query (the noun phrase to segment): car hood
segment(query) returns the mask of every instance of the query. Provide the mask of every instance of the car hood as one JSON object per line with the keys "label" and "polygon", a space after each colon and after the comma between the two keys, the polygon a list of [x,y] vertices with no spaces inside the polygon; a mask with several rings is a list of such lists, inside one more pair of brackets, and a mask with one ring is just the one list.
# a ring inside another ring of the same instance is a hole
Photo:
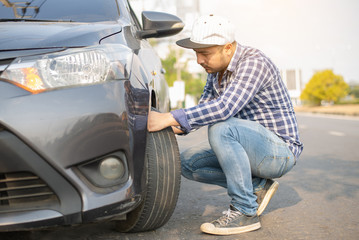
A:
{"label": "car hood", "polygon": [[110,35],[121,32],[122,28],[117,22],[89,23],[72,23],[44,22],[40,23],[28,22],[2,22],[0,25],[0,30],[1,34],[0,39],[0,50],[36,49],[43,48],[72,47],[79,47],[88,46],[96,44],[99,44],[100,40]]}

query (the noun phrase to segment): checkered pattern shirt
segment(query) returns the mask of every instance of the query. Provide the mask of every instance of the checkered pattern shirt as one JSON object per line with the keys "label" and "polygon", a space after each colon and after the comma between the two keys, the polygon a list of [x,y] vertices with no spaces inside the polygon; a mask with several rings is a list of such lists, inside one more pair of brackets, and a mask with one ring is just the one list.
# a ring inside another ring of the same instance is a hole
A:
{"label": "checkered pattern shirt", "polygon": [[296,158],[298,158],[303,148],[303,144],[300,142],[299,137],[297,122],[290,97],[277,68],[270,59],[257,49],[236,44],[237,48],[224,74],[220,86],[218,81],[219,73],[209,74],[207,80],[203,93],[197,106],[189,108],[175,110],[171,112],[174,117],[181,126],[181,128],[186,133],[203,126],[215,123],[233,117],[255,121],[262,125],[274,133],[286,142]]}

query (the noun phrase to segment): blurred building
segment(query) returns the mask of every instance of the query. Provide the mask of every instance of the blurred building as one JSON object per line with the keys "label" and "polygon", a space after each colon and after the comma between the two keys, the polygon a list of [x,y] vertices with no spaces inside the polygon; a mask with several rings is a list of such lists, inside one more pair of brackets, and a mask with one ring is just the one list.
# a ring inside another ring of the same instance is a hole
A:
{"label": "blurred building", "polygon": [[[198,18],[200,15],[200,4],[199,0],[176,0],[176,15],[180,18],[181,18],[184,23],[193,23],[197,17]],[[192,28],[191,24],[186,24],[183,32],[190,32]]]}
{"label": "blurred building", "polygon": [[300,97],[303,88],[302,87],[302,74],[300,69],[285,69],[281,71],[281,75],[283,80],[289,91],[289,94],[291,98],[293,105],[296,106],[301,104]]}

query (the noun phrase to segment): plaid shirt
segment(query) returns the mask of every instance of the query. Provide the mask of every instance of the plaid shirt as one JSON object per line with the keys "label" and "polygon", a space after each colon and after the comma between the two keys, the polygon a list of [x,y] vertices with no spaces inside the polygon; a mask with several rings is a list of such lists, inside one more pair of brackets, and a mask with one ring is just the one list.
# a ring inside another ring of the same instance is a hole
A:
{"label": "plaid shirt", "polygon": [[245,119],[257,122],[276,134],[286,142],[296,158],[298,158],[303,148],[303,144],[300,142],[299,137],[297,122],[289,94],[282,80],[278,70],[271,60],[260,51],[250,47],[242,46],[237,43],[237,48],[222,78],[220,86],[218,80],[219,73],[209,74],[207,80],[203,93],[197,106],[185,109],[179,109],[171,112],[174,117],[181,126],[181,128],[186,133],[203,126],[226,120],[231,117],[236,117],[241,119]]}

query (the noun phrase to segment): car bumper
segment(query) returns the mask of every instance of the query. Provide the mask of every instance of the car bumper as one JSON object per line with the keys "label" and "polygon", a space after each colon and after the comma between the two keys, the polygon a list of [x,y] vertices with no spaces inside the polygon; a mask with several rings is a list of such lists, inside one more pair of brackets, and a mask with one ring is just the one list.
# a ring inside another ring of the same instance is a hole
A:
{"label": "car bumper", "polygon": [[[88,222],[111,217],[126,213],[135,207],[140,202],[141,198],[139,194],[134,194],[132,180],[130,179],[115,191],[107,194],[95,193],[83,184],[73,185],[24,143],[13,134],[5,130],[0,130],[0,157],[1,161],[0,170],[0,231],[10,231],[30,229],[60,225],[70,225],[84,222]],[[76,174],[72,174],[69,178],[78,178]],[[77,183],[81,183],[81,179],[77,179]],[[101,202],[96,204],[89,204],[92,202]]]}
{"label": "car bumper", "polygon": [[[119,218],[136,207],[140,202],[145,183],[144,178],[145,162],[144,164],[145,130],[145,116],[132,116],[135,121],[142,119],[141,125],[136,122],[130,122],[131,112],[128,106],[134,105],[126,99],[133,99],[131,93],[125,93],[122,81],[115,81],[107,84],[48,92],[44,94],[28,95],[12,85],[8,83],[0,81],[0,92],[6,93],[0,103],[0,231],[10,231],[32,229],[60,225],[69,225],[100,220],[106,218]],[[126,179],[119,184],[106,187],[99,187],[89,181],[79,170],[79,166],[102,158],[120,151],[126,156]],[[140,106],[146,110],[148,102]],[[24,119],[34,127],[26,126]],[[31,112],[36,105],[37,112]],[[143,98],[148,100],[148,95]]]}

